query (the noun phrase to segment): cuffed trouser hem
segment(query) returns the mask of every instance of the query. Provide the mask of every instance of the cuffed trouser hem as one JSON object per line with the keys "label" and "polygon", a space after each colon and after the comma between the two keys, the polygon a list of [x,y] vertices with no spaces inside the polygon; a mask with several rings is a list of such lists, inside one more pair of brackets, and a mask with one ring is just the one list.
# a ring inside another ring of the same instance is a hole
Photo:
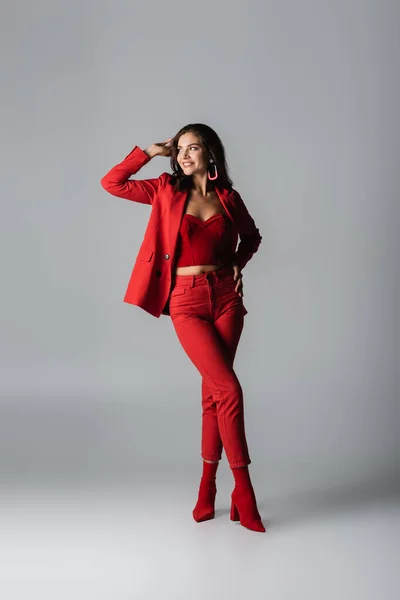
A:
{"label": "cuffed trouser hem", "polygon": [[210,456],[205,456],[201,455],[201,457],[203,460],[210,461],[220,461],[222,457],[220,456],[214,456],[208,457]]}
{"label": "cuffed trouser hem", "polygon": [[235,462],[229,465],[231,469],[235,468],[244,467],[249,466],[247,465],[251,464],[251,460],[250,459],[247,461],[243,461]]}

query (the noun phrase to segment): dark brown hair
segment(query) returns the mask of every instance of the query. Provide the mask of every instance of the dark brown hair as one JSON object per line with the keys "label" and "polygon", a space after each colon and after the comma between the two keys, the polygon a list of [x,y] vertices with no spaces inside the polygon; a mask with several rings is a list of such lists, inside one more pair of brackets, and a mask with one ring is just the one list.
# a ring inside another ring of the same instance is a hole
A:
{"label": "dark brown hair", "polygon": [[177,159],[178,149],[177,149],[179,138],[184,134],[189,132],[194,134],[199,138],[201,145],[206,152],[206,160],[212,159],[217,167],[218,176],[214,183],[219,187],[232,189],[233,183],[229,175],[229,169],[226,160],[224,147],[221,140],[215,131],[207,125],[200,123],[189,124],[180,129],[171,141],[171,151],[170,164],[173,172],[172,176],[175,181],[175,187],[179,190],[187,189],[192,187],[192,176],[186,176],[178,163]]}

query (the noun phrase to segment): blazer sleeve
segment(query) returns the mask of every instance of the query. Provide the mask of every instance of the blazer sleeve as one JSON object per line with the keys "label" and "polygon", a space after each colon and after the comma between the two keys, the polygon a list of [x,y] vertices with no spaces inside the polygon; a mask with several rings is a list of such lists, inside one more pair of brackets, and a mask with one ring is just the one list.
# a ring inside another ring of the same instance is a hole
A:
{"label": "blazer sleeve", "polygon": [[152,159],[141,149],[136,145],[131,152],[127,155],[123,161],[113,167],[100,181],[103,188],[112,195],[133,201],[146,204],[152,204],[159,190],[165,182],[167,175],[166,173],[161,174],[158,178],[141,180],[130,180],[129,177],[137,172]]}
{"label": "blazer sleeve", "polygon": [[236,264],[242,270],[247,263],[258,249],[262,239],[262,237],[253,219],[249,213],[239,193],[235,189],[235,199],[236,223],[238,228],[240,241],[237,249],[233,257],[233,264]]}

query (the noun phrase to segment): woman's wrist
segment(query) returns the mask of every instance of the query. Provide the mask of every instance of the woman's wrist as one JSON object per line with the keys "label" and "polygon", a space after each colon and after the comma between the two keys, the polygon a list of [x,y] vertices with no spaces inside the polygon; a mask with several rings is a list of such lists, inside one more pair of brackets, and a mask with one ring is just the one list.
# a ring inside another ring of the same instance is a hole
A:
{"label": "woman's wrist", "polygon": [[149,147],[143,150],[145,154],[146,154],[150,157],[148,158],[152,158],[157,155],[156,148],[155,150],[154,146],[149,146]]}

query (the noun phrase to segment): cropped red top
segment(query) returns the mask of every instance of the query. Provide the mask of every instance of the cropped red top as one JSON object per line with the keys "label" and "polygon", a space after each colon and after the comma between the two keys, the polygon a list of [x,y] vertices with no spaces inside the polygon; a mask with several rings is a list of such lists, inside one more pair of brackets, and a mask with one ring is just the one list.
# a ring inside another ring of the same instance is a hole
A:
{"label": "cropped red top", "polygon": [[230,264],[232,259],[231,223],[227,217],[221,213],[217,213],[204,221],[193,215],[186,213],[182,219],[177,242],[175,267],[191,266],[196,265],[223,265]]}

